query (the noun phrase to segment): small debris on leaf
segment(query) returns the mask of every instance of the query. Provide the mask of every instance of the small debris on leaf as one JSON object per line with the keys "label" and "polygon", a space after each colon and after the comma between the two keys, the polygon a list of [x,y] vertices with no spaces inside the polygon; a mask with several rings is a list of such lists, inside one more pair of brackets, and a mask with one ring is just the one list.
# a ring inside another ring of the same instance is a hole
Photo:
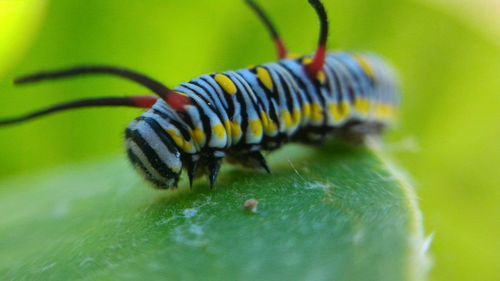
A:
{"label": "small debris on leaf", "polygon": [[255,213],[257,212],[257,208],[258,202],[257,200],[252,198],[245,201],[244,206],[245,210],[251,212],[251,213]]}

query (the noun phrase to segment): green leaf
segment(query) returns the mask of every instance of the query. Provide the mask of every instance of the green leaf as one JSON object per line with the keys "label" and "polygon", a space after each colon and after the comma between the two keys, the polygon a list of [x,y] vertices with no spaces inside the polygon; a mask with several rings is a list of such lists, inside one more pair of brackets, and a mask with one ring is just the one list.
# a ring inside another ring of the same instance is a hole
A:
{"label": "green leaf", "polygon": [[22,55],[34,36],[39,25],[44,15],[46,3],[46,0],[24,0],[20,1],[0,1],[0,76],[3,76],[5,70],[9,67]]}
{"label": "green leaf", "polygon": [[[184,188],[174,191],[161,192],[148,188],[123,159],[66,168],[42,175],[19,178],[1,184],[0,196],[0,273],[1,279],[102,280],[144,279],[191,280],[348,280],[418,280],[423,276],[425,261],[419,252],[422,244],[420,220],[412,189],[372,151],[336,143],[325,147],[313,148],[289,147],[271,156],[272,175],[226,167],[215,190],[208,189],[205,179],[198,181],[193,190]],[[247,199],[257,199],[258,205],[255,214],[242,208]]]}

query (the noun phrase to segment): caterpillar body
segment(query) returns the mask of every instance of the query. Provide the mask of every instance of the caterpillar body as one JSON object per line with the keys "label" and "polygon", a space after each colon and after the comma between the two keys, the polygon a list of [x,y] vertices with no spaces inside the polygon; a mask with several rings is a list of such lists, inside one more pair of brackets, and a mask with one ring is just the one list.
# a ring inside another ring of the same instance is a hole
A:
{"label": "caterpillar body", "polygon": [[280,60],[275,63],[266,64],[251,68],[205,75],[184,83],[172,90],[157,81],[136,72],[119,68],[99,66],[73,68],[68,70],[38,73],[18,79],[15,83],[22,84],[81,75],[104,74],[119,76],[139,83],[153,91],[158,97],[105,98],[81,100],[60,105],[17,118],[0,121],[0,126],[18,123],[51,113],[70,109],[94,106],[129,106],[149,109],[127,127],[125,135],[127,153],[131,162],[153,186],[164,189],[177,187],[182,170],[187,170],[189,181],[204,174],[208,175],[210,186],[214,186],[223,159],[251,168],[261,168],[270,172],[262,152],[274,150],[289,142],[318,143],[329,137],[340,137],[361,138],[373,134],[379,134],[392,122],[394,113],[399,103],[397,80],[391,67],[375,55],[347,53],[326,53],[326,40],[328,32],[327,17],[323,6],[319,0],[308,0],[321,19],[320,43],[316,54],[295,59],[289,59],[284,45],[270,21],[259,6],[252,1],[247,1],[268,28],[276,44]]}

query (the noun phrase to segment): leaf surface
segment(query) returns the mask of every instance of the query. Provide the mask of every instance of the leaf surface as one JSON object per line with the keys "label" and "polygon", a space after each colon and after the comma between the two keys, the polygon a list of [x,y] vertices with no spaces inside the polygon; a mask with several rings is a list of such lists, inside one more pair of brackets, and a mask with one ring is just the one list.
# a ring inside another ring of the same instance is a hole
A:
{"label": "leaf surface", "polygon": [[[2,279],[89,280],[157,279],[182,280],[418,280],[424,266],[417,252],[421,241],[421,227],[412,189],[374,153],[367,149],[335,143],[324,147],[312,148],[289,147],[271,156],[272,175],[226,167],[215,190],[209,190],[205,180],[199,180],[192,190],[185,188],[174,191],[159,192],[148,188],[123,159],[70,167],[37,176],[24,177],[1,183],[0,198],[0,275]],[[255,214],[242,208],[247,199],[256,199],[258,203]]]}

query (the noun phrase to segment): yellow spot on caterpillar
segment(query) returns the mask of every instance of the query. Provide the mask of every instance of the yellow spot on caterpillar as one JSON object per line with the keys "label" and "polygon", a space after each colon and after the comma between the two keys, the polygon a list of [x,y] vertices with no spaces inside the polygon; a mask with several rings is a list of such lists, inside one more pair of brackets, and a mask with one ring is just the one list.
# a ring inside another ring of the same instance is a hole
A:
{"label": "yellow spot on caterpillar", "polygon": [[290,112],[288,110],[284,110],[282,114],[282,117],[285,124],[285,128],[288,129],[293,128],[293,121]]}
{"label": "yellow spot on caterpillar", "polygon": [[176,130],[173,130],[169,129],[171,130],[166,130],[167,134],[174,140],[175,144],[185,152],[191,153],[194,152],[193,145],[190,141],[185,140],[181,135],[180,136]]}
{"label": "yellow spot on caterpillar", "polygon": [[318,72],[317,76],[317,80],[322,84],[325,84],[326,80],[326,75],[324,71],[319,71],[321,72]]}
{"label": "yellow spot on caterpillar", "polygon": [[311,107],[309,103],[305,103],[307,104],[304,104],[303,109],[303,114],[304,118],[309,119],[311,115]]}
{"label": "yellow spot on caterpillar", "polygon": [[228,77],[225,75],[221,74],[217,74],[214,79],[215,79],[217,83],[221,86],[226,93],[230,95],[233,95],[237,93],[237,88],[233,81]]}
{"label": "yellow spot on caterpillar", "polygon": [[294,110],[293,115],[294,122],[294,126],[297,126],[301,123],[302,119],[302,114],[300,110],[299,109],[295,109],[297,110]]}
{"label": "yellow spot on caterpillar", "polygon": [[374,78],[374,71],[372,67],[368,62],[366,59],[361,56],[358,55],[354,57],[356,59],[360,66],[363,70],[370,78]]}
{"label": "yellow spot on caterpillar", "polygon": [[[326,75],[324,71],[322,70],[318,72],[315,78],[321,84],[325,84],[326,80]],[[304,58],[302,62],[304,66],[306,66],[310,65],[313,61],[313,59],[311,58]]]}
{"label": "yellow spot on caterpillar", "polygon": [[260,117],[263,127],[263,128],[267,128],[269,125],[269,120],[266,112],[261,112],[261,119]]}
{"label": "yellow spot on caterpillar", "polygon": [[331,104],[329,108],[330,112],[330,114],[334,117],[335,121],[339,122],[343,121],[349,116],[350,110],[350,105],[347,103],[343,103],[341,104]]}
{"label": "yellow spot on caterpillar", "polygon": [[213,134],[219,139],[224,139],[226,136],[226,132],[224,126],[221,124],[216,124],[212,129]]}
{"label": "yellow spot on caterpillar", "polygon": [[267,130],[269,126],[269,123],[270,121],[268,116],[266,112],[261,112],[261,119],[264,130],[268,131]]}
{"label": "yellow spot on caterpillar", "polygon": [[231,124],[229,120],[225,120],[227,121],[224,121],[224,125],[226,132],[226,133],[231,139]]}
{"label": "yellow spot on caterpillar", "polygon": [[274,86],[272,78],[268,70],[262,67],[258,67],[257,70],[257,74],[258,78],[264,85],[269,91],[272,91]]}
{"label": "yellow spot on caterpillar", "polygon": [[233,142],[236,142],[241,138],[242,132],[241,128],[239,124],[235,122],[231,122],[231,134]]}
{"label": "yellow spot on caterpillar", "polygon": [[272,120],[270,120],[269,127],[269,131],[270,135],[275,135],[278,131],[278,125]]}
{"label": "yellow spot on caterpillar", "polygon": [[276,134],[278,129],[276,123],[264,112],[262,112],[261,115],[262,123],[265,131],[267,135],[274,135]]}
{"label": "yellow spot on caterpillar", "polygon": [[262,136],[263,130],[262,124],[260,120],[258,119],[256,120],[254,120],[250,121],[250,126],[251,132],[255,137],[259,138]]}
{"label": "yellow spot on caterpillar", "polygon": [[167,134],[172,138],[177,146],[182,148],[184,146],[184,142],[185,142],[184,138],[178,134],[176,130],[174,130],[168,129],[170,130],[166,130]]}
{"label": "yellow spot on caterpillar", "polygon": [[312,120],[319,123],[323,121],[323,110],[320,104],[316,103],[313,103],[312,108]]}
{"label": "yellow spot on caterpillar", "polygon": [[394,110],[392,106],[384,104],[380,104],[377,109],[376,114],[377,117],[384,119],[388,119],[392,117],[394,113]]}
{"label": "yellow spot on caterpillar", "polygon": [[206,136],[204,132],[201,128],[195,128],[193,131],[193,137],[196,142],[201,146],[203,146],[204,145],[206,140]]}
{"label": "yellow spot on caterpillar", "polygon": [[351,110],[351,107],[349,103],[347,102],[345,102],[340,105],[341,110],[343,113],[346,119],[350,114]]}
{"label": "yellow spot on caterpillar", "polygon": [[370,108],[370,104],[368,100],[361,98],[360,98],[356,100],[355,105],[357,111],[363,114],[367,114],[368,113]]}
{"label": "yellow spot on caterpillar", "polygon": [[193,148],[193,144],[190,142],[185,142],[184,146],[183,147],[184,152],[192,153],[195,152]]}

